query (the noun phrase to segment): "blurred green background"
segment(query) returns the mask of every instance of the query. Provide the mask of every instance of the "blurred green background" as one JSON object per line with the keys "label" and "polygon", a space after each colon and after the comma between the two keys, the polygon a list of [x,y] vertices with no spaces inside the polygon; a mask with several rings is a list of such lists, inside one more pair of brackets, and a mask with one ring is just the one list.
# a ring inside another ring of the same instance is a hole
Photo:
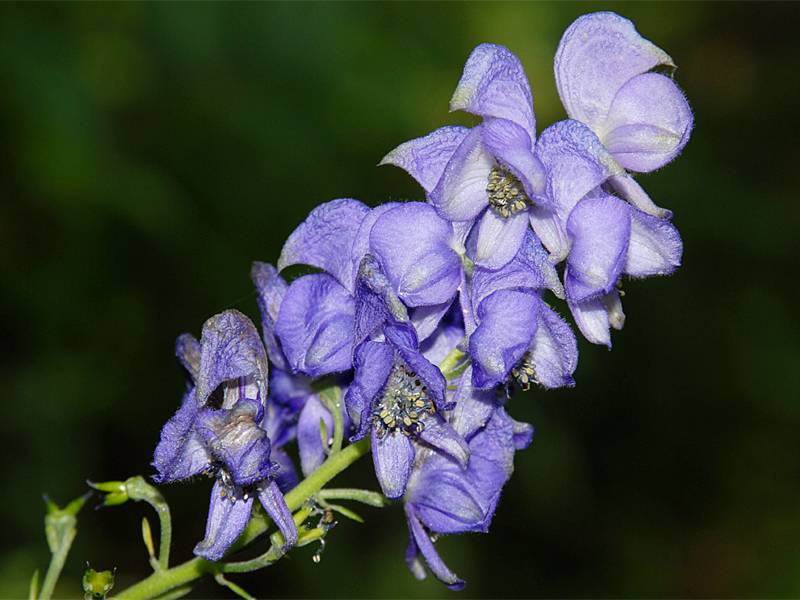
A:
{"label": "blurred green background", "polygon": [[[443,539],[439,548],[450,565],[470,582],[462,597],[587,596],[800,596],[800,321],[797,316],[798,228],[798,6],[794,4],[134,4],[0,5],[0,378],[2,383],[3,535],[0,544],[0,597],[22,597],[33,569],[47,566],[41,493],[63,502],[83,492],[84,482],[147,474],[160,427],[177,407],[184,382],[173,356],[173,339],[184,330],[197,334],[205,317],[232,306],[258,317],[248,273],[252,259],[275,261],[285,237],[312,207],[331,198],[353,196],[370,204],[421,196],[404,172],[375,164],[395,145],[446,123],[473,123],[468,116],[447,113],[447,103],[471,48],[484,40],[505,44],[520,56],[532,83],[539,128],[563,117],[552,75],[552,58],[562,32],[578,14],[609,8],[635,20],[641,33],[666,49],[680,66],[676,76],[697,113],[694,136],[679,161],[641,180],[658,203],[673,209],[685,243],[684,267],[672,278],[627,284],[627,327],[615,337],[613,353],[583,343],[575,390],[520,395],[510,406],[515,417],[535,423],[538,436],[530,449],[520,455],[489,535]],[[321,564],[313,564],[307,547],[269,570],[236,579],[257,596],[425,597],[451,595],[434,580],[416,583],[402,562],[407,533],[398,507],[366,511],[367,525],[343,524],[332,532]],[[82,512],[78,536],[57,594],[76,598],[85,560],[97,568],[119,567],[118,590],[149,571],[138,528],[145,506]],[[210,482],[166,488],[175,516],[174,560],[186,558],[203,533]],[[346,475],[344,482],[375,486],[366,461]],[[194,597],[230,595],[206,581]]]}

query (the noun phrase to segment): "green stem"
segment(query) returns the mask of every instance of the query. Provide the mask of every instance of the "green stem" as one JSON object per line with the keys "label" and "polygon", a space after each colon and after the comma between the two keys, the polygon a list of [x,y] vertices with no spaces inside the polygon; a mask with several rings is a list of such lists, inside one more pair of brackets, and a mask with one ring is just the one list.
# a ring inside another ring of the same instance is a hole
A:
{"label": "green stem", "polygon": [[[344,432],[343,426],[342,394],[341,389],[338,385],[334,385],[322,390],[319,394],[320,399],[332,415],[334,422],[333,440],[330,449],[330,454],[332,455],[337,453],[341,450]],[[327,447],[327,439],[325,441]]]}
{"label": "green stem", "polygon": [[[195,558],[172,568],[156,572],[138,583],[126,589],[116,597],[120,600],[145,600],[157,597],[197,579],[206,574],[218,572],[219,565],[200,558]],[[332,479],[361,457],[369,452],[370,447],[368,438],[348,446],[339,452],[330,456],[320,467],[284,496],[290,510],[295,511]],[[268,529],[267,520],[260,520],[251,529],[250,534],[253,539]]]}
{"label": "green stem", "polygon": [[378,508],[386,506],[388,502],[384,496],[377,492],[362,489],[344,488],[333,488],[321,490],[316,496],[321,500],[348,500],[360,502]]}
{"label": "green stem", "polygon": [[49,600],[51,597],[77,532],[73,527],[66,534],[58,548],[52,555],[48,568],[39,596],[39,600]]}
{"label": "green stem", "polygon": [[440,371],[443,373],[446,379],[448,373],[456,368],[465,356],[465,352],[456,347],[448,353],[448,354],[442,361],[439,366]]}

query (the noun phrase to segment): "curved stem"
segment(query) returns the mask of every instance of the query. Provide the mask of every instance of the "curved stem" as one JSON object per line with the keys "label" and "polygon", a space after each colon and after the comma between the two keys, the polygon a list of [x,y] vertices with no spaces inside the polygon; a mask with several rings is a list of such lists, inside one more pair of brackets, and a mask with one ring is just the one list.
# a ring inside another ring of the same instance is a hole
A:
{"label": "curved stem", "polygon": [[[121,600],[143,600],[157,597],[197,579],[206,574],[219,572],[219,565],[200,558],[195,558],[172,568],[156,572],[145,579],[121,592],[116,597]],[[345,448],[339,452],[330,456],[320,467],[284,496],[290,510],[295,511],[332,479],[361,457],[368,453],[370,448],[369,437]],[[259,520],[251,529],[250,534],[253,539],[267,530],[269,523],[265,520]]]}

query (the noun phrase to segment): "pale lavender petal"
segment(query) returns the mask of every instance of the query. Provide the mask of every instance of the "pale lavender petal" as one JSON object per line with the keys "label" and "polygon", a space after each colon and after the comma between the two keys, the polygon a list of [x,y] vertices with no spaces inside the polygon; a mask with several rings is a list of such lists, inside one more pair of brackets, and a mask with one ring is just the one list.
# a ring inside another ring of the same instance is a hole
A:
{"label": "pale lavender petal", "polygon": [[530,348],[531,360],[534,366],[536,379],[538,383],[547,388],[555,388],[574,385],[573,374],[577,365],[578,356],[577,343],[574,334],[568,324],[562,319],[550,308],[542,302],[540,306],[538,326]]}
{"label": "pale lavender petal", "polygon": [[153,464],[158,473],[152,478],[158,483],[164,483],[186,479],[202,472],[211,464],[212,458],[194,427],[198,410],[193,391],[188,391],[184,397],[181,406],[174,416],[166,422],[162,430],[160,440],[155,450]]}
{"label": "pale lavender petal", "polygon": [[677,156],[689,140],[693,124],[693,116],[685,96],[672,79],[656,73],[644,73],[633,78],[622,86],[614,99],[604,126],[602,141],[617,161],[628,170],[639,172],[648,172],[664,166]]}
{"label": "pale lavender petal", "polygon": [[385,156],[378,165],[390,164],[405,170],[429,193],[433,190],[440,179],[448,162],[469,131],[466,127],[448,126],[436,130],[422,137],[411,140],[400,145]]}
{"label": "pale lavender petal", "polygon": [[423,419],[423,428],[419,435],[420,439],[427,444],[437,449],[457,462],[462,468],[466,468],[469,458],[469,448],[467,443],[461,435],[455,431],[452,426],[437,415],[432,415]]}
{"label": "pale lavender petal", "polygon": [[490,172],[495,165],[494,158],[481,141],[481,128],[479,126],[472,129],[460,145],[447,165],[439,182],[430,194],[430,200],[440,214],[452,221],[473,221],[488,205],[488,196],[486,189]]}
{"label": "pale lavender petal", "polygon": [[304,264],[320,268],[331,274],[348,290],[353,290],[353,275],[351,259],[351,249],[361,221],[370,209],[361,202],[351,199],[337,199],[321,205],[314,209],[289,237],[284,245],[278,263],[278,269],[282,270],[291,265]]}
{"label": "pale lavender petal", "polygon": [[501,164],[509,169],[523,184],[525,191],[530,198],[541,195],[544,191],[545,183],[545,170],[540,161],[534,156],[531,139],[526,131],[518,125],[505,119],[491,119],[483,125],[483,142],[489,150]]}
{"label": "pale lavender petal", "polygon": [[672,60],[665,52],[639,35],[631,21],[613,13],[599,12],[579,17],[564,33],[555,56],[555,73],[558,92],[569,116],[585,123],[596,130],[603,122],[619,89],[630,79],[659,65],[674,67]]}
{"label": "pale lavender petal", "polygon": [[533,440],[534,434],[534,427],[528,423],[520,422],[511,419],[513,426],[513,441],[516,450],[522,450],[527,448]]}
{"label": "pale lavender petal", "polygon": [[546,208],[535,205],[529,210],[530,223],[533,230],[550,254],[550,262],[555,265],[564,260],[569,253],[570,243],[566,230],[566,224],[556,212]]}
{"label": "pale lavender petal", "polygon": [[364,437],[369,429],[370,425],[370,417],[373,405],[379,393],[383,390],[394,363],[394,352],[386,343],[367,341],[358,346],[354,354],[354,363],[355,373],[353,381],[346,392],[344,400],[351,419],[358,427],[357,431],[351,439],[355,441]]}
{"label": "pale lavender petal", "polygon": [[638,209],[646,213],[656,217],[669,219],[673,216],[671,211],[657,206],[635,179],[627,174],[615,175],[607,180],[612,189]]}
{"label": "pale lavender petal", "polygon": [[256,298],[262,319],[262,334],[269,358],[273,365],[279,369],[288,370],[288,366],[275,334],[275,325],[283,299],[289,286],[278,273],[277,269],[270,264],[261,262],[254,262],[251,268],[251,279],[255,285],[257,294]]}
{"label": "pale lavender petal", "polygon": [[655,275],[667,275],[672,273],[681,263],[683,244],[679,233],[675,226],[668,221],[654,217],[636,209],[632,209],[631,232],[624,272],[634,277],[643,277]]}
{"label": "pale lavender petal", "polygon": [[474,263],[478,265],[490,269],[499,269],[509,262],[516,255],[529,228],[529,216],[527,210],[517,213],[506,218],[499,215],[490,209],[485,212],[478,225]]}
{"label": "pale lavender petal", "polygon": [[426,577],[426,571],[419,555],[419,549],[415,541],[413,533],[409,530],[409,542],[407,546],[405,557],[407,565],[409,569],[417,580],[424,580]]}
{"label": "pale lavender petal", "polygon": [[468,440],[476,431],[485,426],[497,406],[497,397],[494,390],[483,390],[472,387],[472,368],[471,364],[464,370],[454,397],[455,407],[452,412],[451,423],[456,431]]}
{"label": "pale lavender petal", "polygon": [[614,291],[604,297],[592,299],[577,303],[569,302],[569,306],[576,323],[581,332],[588,341],[595,344],[605,345],[611,349],[610,328],[621,329],[624,325],[625,318],[618,292]]}
{"label": "pale lavender petal", "polygon": [[478,309],[479,324],[469,341],[469,348],[473,369],[473,385],[478,388],[489,388],[506,381],[511,371],[519,362],[527,351],[536,332],[540,300],[532,293],[513,290],[498,290],[482,301]]}
{"label": "pale lavender petal", "polygon": [[355,309],[353,299],[346,289],[328,274],[321,273],[304,276],[295,280],[288,289],[280,310],[276,326],[276,332],[291,369],[314,377],[350,369],[353,340],[354,315]]}
{"label": "pale lavender petal", "polygon": [[623,174],[624,170],[613,158],[594,133],[586,125],[574,120],[564,120],[553,124],[544,131],[535,148],[535,154],[544,166],[547,173],[546,177],[545,194],[553,204],[553,208],[564,223],[573,209],[586,194],[598,187],[613,175]]}
{"label": "pale lavender petal", "polygon": [[274,471],[270,457],[271,444],[265,430],[258,425],[263,409],[259,403],[247,399],[239,401],[231,410],[219,410],[204,408],[198,414],[195,425],[196,430],[216,460],[222,464],[230,476],[236,486],[248,486],[266,478]]}
{"label": "pale lavender petal", "polygon": [[441,304],[419,307],[413,309],[410,314],[410,318],[418,337],[419,342],[421,343],[433,335],[442,319],[452,305],[452,299]]}
{"label": "pale lavender petal", "polygon": [[493,44],[483,43],[474,49],[466,62],[462,76],[450,102],[450,111],[463,110],[485,118],[495,117],[507,119],[520,125],[530,137],[531,141],[535,140],[536,130],[531,90],[523,68],[518,58],[505,47]]}
{"label": "pale lavender petal", "polygon": [[387,433],[381,438],[377,432],[377,428],[372,430],[372,451],[375,473],[385,496],[391,499],[401,497],[405,490],[414,460],[415,452],[412,443],[407,436],[398,431]]}
{"label": "pale lavender petal", "polygon": [[269,481],[258,488],[258,497],[265,511],[284,537],[284,543],[281,549],[285,552],[296,544],[298,539],[298,531],[291,511],[288,507],[284,498],[277,484],[273,481]]}
{"label": "pale lavender petal", "polygon": [[565,277],[565,288],[568,297],[574,302],[609,293],[615,286],[624,267],[631,230],[630,206],[614,196],[602,193],[585,197],[571,213],[567,228],[573,243],[568,259],[568,265]]}
{"label": "pale lavender petal", "polygon": [[212,490],[208,517],[204,539],[194,547],[194,553],[210,561],[217,561],[221,559],[229,548],[239,537],[244,530],[248,522],[252,511],[253,501],[252,496],[245,500],[240,498],[233,502],[222,484],[217,480]]}
{"label": "pale lavender petal", "polygon": [[460,590],[465,586],[465,582],[449,569],[437,552],[429,536],[424,530],[415,513],[412,505],[406,504],[406,511],[409,528],[415,544],[423,556],[428,567],[435,576],[453,590]]}
{"label": "pale lavender petal", "polygon": [[297,433],[300,459],[302,472],[307,476],[323,463],[327,456],[326,452],[327,446],[323,446],[321,430],[321,423],[325,423],[325,429],[328,436],[332,436],[334,432],[334,423],[332,415],[316,396],[310,396],[300,414]]}
{"label": "pale lavender petal", "polygon": [[186,333],[179,336],[176,340],[176,347],[175,351],[177,357],[191,378],[192,382],[196,381],[198,377],[200,369],[201,351],[200,343],[190,334]]}
{"label": "pale lavender petal", "polygon": [[[268,375],[267,356],[258,332],[250,319],[237,310],[227,310],[207,320],[202,328],[200,369],[197,380],[196,397],[199,406],[204,406],[217,387],[226,382],[234,382],[226,392],[223,407],[228,409],[239,398],[243,396],[265,402],[267,397]],[[243,380],[244,386],[239,382],[233,380]]]}
{"label": "pale lavender petal", "polygon": [[371,249],[380,262],[386,275],[391,282],[398,296],[409,306],[422,306],[445,303],[454,296],[460,282],[461,259],[449,244],[453,234],[452,226],[438,215],[434,209],[428,204],[414,202],[401,205],[383,214],[374,225],[370,238]]}
{"label": "pale lavender petal", "polygon": [[457,324],[443,323],[425,342],[420,345],[420,350],[425,358],[433,364],[439,365],[444,359],[464,338],[465,333],[462,324]]}

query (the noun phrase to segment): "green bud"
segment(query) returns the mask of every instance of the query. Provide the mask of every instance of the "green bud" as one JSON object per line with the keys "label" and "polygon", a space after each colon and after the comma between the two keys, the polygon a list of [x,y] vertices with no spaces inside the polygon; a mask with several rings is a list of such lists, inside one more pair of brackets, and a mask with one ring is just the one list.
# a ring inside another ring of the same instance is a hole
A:
{"label": "green bud", "polygon": [[83,576],[82,582],[85,600],[104,600],[114,586],[115,580],[114,571],[96,571],[89,566]]}

